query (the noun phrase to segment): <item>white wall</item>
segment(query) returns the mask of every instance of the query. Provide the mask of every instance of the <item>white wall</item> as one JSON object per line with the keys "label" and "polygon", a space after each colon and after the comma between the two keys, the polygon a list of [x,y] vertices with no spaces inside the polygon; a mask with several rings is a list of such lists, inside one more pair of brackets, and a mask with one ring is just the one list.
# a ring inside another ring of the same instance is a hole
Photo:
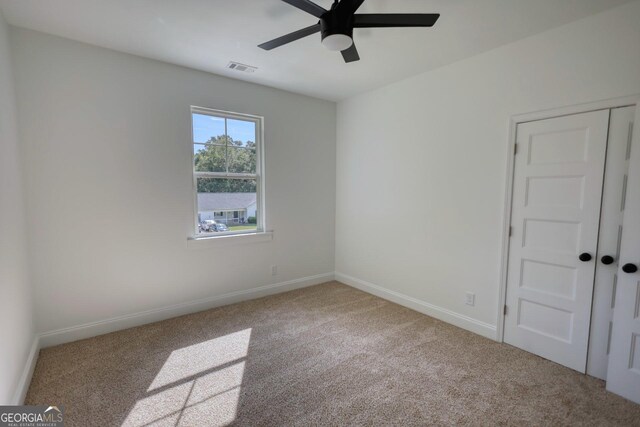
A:
{"label": "white wall", "polygon": [[[335,167],[335,104],[29,31],[13,28],[12,44],[15,61],[21,137],[25,148],[29,217],[32,228],[30,246],[38,331],[49,331],[215,296],[334,271]],[[193,211],[190,154],[190,105],[265,116],[267,228],[275,231],[271,242],[250,243],[195,249],[187,247],[187,237],[193,233]],[[278,265],[278,276],[271,277],[271,265]]]}
{"label": "white wall", "polygon": [[[636,1],[608,11],[347,100],[338,104],[337,159],[336,271],[338,278],[362,286],[367,282],[411,298],[412,302],[461,325],[492,336],[497,317],[509,122],[511,115],[640,93],[640,2]],[[397,215],[406,207],[417,213],[412,222],[399,221]],[[464,305],[465,291],[476,293],[476,307]]]}
{"label": "white wall", "polygon": [[7,25],[0,12],[0,404],[14,404],[19,381],[25,367],[34,338],[32,299],[27,266],[26,234],[22,176],[19,158],[20,157],[17,133],[16,110],[12,68]]}

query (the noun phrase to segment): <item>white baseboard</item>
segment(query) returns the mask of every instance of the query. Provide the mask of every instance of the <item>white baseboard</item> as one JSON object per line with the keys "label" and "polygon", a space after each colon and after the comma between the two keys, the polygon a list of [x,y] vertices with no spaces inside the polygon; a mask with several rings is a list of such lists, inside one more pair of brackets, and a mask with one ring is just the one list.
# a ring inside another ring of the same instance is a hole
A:
{"label": "white baseboard", "polygon": [[170,318],[203,310],[323,283],[334,279],[361,290],[478,334],[496,340],[496,326],[469,317],[384,288],[378,285],[337,272],[305,277],[280,283],[272,284],[179,304],[71,327],[45,332],[35,336],[12,403],[18,405],[23,403],[34,371],[39,349],[74,341]]}
{"label": "white baseboard", "polygon": [[297,279],[279,283],[262,286],[247,290],[237,291],[198,300],[150,310],[89,323],[45,332],[39,335],[39,342],[40,348],[44,348],[100,335],[111,332],[171,318],[212,308],[283,292],[323,283],[334,279],[334,273],[332,272]]}
{"label": "white baseboard", "polygon": [[22,374],[20,377],[16,391],[12,400],[11,405],[22,405],[26,396],[34,372],[38,354],[40,349],[39,336],[35,335]]}
{"label": "white baseboard", "polygon": [[496,326],[489,324],[449,310],[385,288],[380,286],[339,272],[335,272],[335,280],[342,282],[348,285],[390,301],[443,321],[493,340],[497,339],[497,333]]}

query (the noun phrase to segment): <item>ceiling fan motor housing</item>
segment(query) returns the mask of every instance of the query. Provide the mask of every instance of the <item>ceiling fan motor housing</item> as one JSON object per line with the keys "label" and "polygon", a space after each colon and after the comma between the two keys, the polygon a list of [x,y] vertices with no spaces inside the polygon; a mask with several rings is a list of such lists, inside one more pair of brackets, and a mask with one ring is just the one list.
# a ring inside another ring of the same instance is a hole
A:
{"label": "ceiling fan motor housing", "polygon": [[340,14],[331,12],[326,13],[320,18],[321,32],[321,39],[323,40],[328,36],[336,34],[345,35],[353,39],[353,15],[344,16],[340,16]]}

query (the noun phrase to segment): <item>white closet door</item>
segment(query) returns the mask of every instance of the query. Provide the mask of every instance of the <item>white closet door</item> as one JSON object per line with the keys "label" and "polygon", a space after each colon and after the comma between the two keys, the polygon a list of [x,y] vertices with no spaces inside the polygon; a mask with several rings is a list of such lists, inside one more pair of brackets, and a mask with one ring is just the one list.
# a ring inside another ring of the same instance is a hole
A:
{"label": "white closet door", "polygon": [[[517,154],[515,158],[514,183],[512,209],[512,236],[510,242],[507,287],[507,310],[504,339],[508,343],[584,373],[586,366],[593,285],[609,115],[607,110],[586,113],[520,124],[517,129]],[[591,260],[581,261],[578,256],[584,254],[592,256]]]}
{"label": "white closet door", "polygon": [[[616,296],[607,377],[607,390],[623,396],[635,402],[640,404],[640,272],[633,272],[634,268],[640,268],[640,132],[636,132],[631,141],[629,167],[625,205],[625,216],[623,222],[623,227]],[[636,114],[636,121],[638,118],[639,110]]]}
{"label": "white closet door", "polygon": [[623,196],[627,183],[630,144],[635,112],[635,106],[611,109],[608,139],[598,248],[598,255],[596,263],[595,283],[587,366],[587,374],[602,379],[606,379],[614,302],[617,285],[617,276],[624,208]]}

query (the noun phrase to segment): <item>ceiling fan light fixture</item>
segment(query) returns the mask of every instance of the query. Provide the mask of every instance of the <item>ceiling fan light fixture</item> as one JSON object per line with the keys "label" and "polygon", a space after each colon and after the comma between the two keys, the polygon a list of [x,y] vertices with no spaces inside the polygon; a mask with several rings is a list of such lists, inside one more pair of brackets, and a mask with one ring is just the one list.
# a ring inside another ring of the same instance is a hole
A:
{"label": "ceiling fan light fixture", "polygon": [[353,40],[350,36],[343,34],[332,34],[327,36],[322,39],[322,43],[328,50],[333,51],[342,51],[348,49],[353,44]]}

